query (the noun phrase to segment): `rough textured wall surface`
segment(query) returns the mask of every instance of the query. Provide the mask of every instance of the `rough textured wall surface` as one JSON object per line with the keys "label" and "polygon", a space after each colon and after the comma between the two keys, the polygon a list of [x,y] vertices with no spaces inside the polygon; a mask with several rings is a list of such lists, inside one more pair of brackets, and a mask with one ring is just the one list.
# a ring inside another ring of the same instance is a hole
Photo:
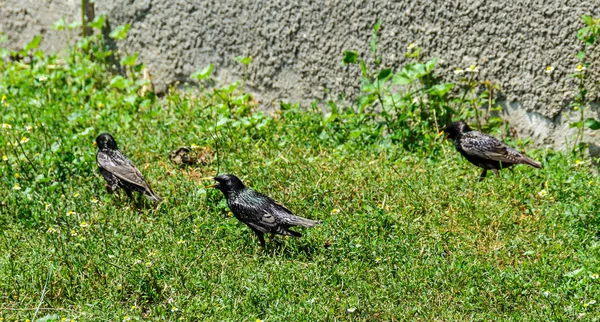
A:
{"label": "rough textured wall surface", "polygon": [[[216,64],[215,72],[220,81],[241,79],[242,67],[231,58],[240,55],[251,55],[254,59],[249,70],[248,86],[258,97],[263,106],[277,106],[280,100],[307,102],[326,97],[326,88],[334,94],[357,92],[360,71],[357,66],[339,67],[344,49],[356,49],[369,59],[369,44],[373,23],[382,20],[381,49],[384,65],[397,68],[404,63],[404,53],[408,44],[413,42],[424,48],[425,57],[439,56],[437,74],[448,80],[458,80],[453,69],[479,63],[480,79],[500,84],[505,117],[523,136],[531,135],[536,142],[563,146],[573,133],[568,127],[569,119],[576,116],[567,109],[576,90],[573,80],[567,77],[577,64],[574,54],[581,48],[574,32],[582,27],[581,14],[600,15],[600,3],[595,0],[535,0],[489,1],[481,0],[351,1],[149,0],[96,0],[96,13],[106,13],[113,27],[127,22],[133,24],[128,37],[122,44],[128,52],[138,52],[154,77],[156,88],[163,89],[176,81],[189,81],[189,75],[210,63]],[[22,33],[43,32],[52,35],[49,25],[62,15],[71,16],[79,9],[75,0],[4,0],[0,5],[0,29],[8,34],[10,44],[20,46],[29,38]],[[56,42],[61,39],[51,35],[44,44]],[[555,67],[551,76],[544,72],[547,66]],[[588,140],[594,140],[596,134],[588,131]]]}

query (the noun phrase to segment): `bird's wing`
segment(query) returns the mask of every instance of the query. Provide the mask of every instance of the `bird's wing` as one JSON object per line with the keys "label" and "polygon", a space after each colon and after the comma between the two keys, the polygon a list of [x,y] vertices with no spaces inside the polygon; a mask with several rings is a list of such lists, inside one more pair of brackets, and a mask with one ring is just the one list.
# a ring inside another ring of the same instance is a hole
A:
{"label": "bird's wing", "polygon": [[119,151],[111,151],[107,152],[99,151],[97,154],[97,166],[112,173],[120,179],[135,185],[150,189],[139,170],[135,166],[128,158]]}
{"label": "bird's wing", "polygon": [[470,155],[489,160],[498,161],[506,163],[521,163],[523,156],[522,154],[495,138],[481,132],[471,131],[463,135],[460,140],[460,146],[464,152]]}
{"label": "bird's wing", "polygon": [[247,194],[238,196],[238,197],[230,201],[229,205],[238,216],[241,221],[260,231],[265,232],[271,231],[279,225],[279,221],[276,214],[272,211],[269,198],[261,194],[254,192],[252,192]]}

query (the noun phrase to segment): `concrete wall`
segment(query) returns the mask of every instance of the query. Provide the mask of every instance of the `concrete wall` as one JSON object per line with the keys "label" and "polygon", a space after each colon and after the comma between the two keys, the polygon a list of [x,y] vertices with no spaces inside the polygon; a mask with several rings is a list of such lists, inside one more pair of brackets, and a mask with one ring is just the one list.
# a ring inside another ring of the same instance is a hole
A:
{"label": "concrete wall", "polygon": [[[239,55],[251,55],[254,59],[249,72],[249,89],[255,93],[264,107],[277,106],[279,100],[307,102],[325,97],[325,91],[356,93],[360,74],[358,67],[341,68],[339,64],[343,50],[352,48],[367,55],[373,23],[382,19],[381,49],[385,65],[397,68],[404,63],[404,53],[408,44],[413,42],[424,48],[425,57],[439,56],[438,75],[449,80],[458,80],[453,69],[479,63],[480,80],[490,80],[501,85],[505,116],[523,136],[530,135],[536,142],[561,145],[572,135],[568,128],[568,115],[564,114],[576,90],[572,79],[567,78],[577,64],[574,54],[581,48],[574,32],[583,26],[579,17],[583,14],[600,15],[600,3],[596,0],[535,0],[489,1],[479,0],[351,1],[147,0],[96,0],[96,13],[107,13],[112,26],[131,22],[132,27],[124,45],[126,50],[138,52],[154,77],[156,88],[162,89],[176,81],[188,81],[190,74],[210,63],[215,64],[217,76],[221,81],[241,79],[242,68],[232,58]],[[62,15],[73,17],[78,13],[78,0],[3,0],[0,4],[0,30],[8,34],[10,45],[20,47],[36,32],[45,33],[44,47],[59,48],[63,36],[48,27]],[[543,71],[550,65],[556,68],[551,76]],[[595,140],[595,134],[588,131],[588,140]]]}

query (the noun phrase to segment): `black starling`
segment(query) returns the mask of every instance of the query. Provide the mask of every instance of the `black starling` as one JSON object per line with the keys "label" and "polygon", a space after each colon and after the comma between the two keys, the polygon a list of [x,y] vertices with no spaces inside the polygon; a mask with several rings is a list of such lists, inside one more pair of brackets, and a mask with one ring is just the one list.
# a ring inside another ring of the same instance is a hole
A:
{"label": "black starling", "polygon": [[208,186],[218,188],[225,196],[232,212],[236,218],[244,223],[255,232],[259,239],[263,250],[265,246],[264,233],[268,233],[300,237],[300,233],[288,229],[293,226],[312,227],[321,222],[296,216],[289,210],[281,204],[275,201],[269,197],[245,187],[239,178],[233,175],[226,174],[215,177],[204,178],[201,180],[214,180],[218,183]]}
{"label": "black starling", "polygon": [[454,141],[455,147],[468,161],[477,166],[484,169],[480,176],[479,181],[484,179],[488,170],[492,170],[498,176],[498,169],[507,168],[515,164],[526,164],[536,168],[541,168],[541,164],[534,160],[510,147],[499,140],[486,134],[473,130],[463,121],[459,121],[447,125],[444,130],[448,137]]}
{"label": "black starling", "polygon": [[122,187],[129,197],[133,197],[131,191],[137,191],[153,201],[159,201],[163,199],[155,194],[144,179],[142,175],[132,162],[119,150],[113,137],[110,134],[104,133],[99,135],[96,139],[98,149],[97,156],[97,165],[101,173],[107,182],[106,189],[110,194]]}

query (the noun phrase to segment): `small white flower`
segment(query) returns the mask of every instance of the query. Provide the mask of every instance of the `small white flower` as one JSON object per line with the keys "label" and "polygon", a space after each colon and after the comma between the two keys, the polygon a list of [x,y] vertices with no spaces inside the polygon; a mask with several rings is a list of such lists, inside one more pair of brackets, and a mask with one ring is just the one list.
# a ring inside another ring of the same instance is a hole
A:
{"label": "small white flower", "polygon": [[348,307],[347,312],[352,313],[356,311],[356,308],[354,307],[350,308],[349,309]]}
{"label": "small white flower", "polygon": [[176,307],[174,305],[171,309],[171,312],[176,312],[180,310]]}
{"label": "small white flower", "polygon": [[548,66],[547,68],[546,66],[545,73],[550,74],[554,71],[554,67],[552,66]]}
{"label": "small white flower", "polygon": [[339,213],[340,211],[339,209],[335,208],[331,210],[331,215],[335,215]]}
{"label": "small white flower", "polygon": [[14,187],[13,185],[13,190],[21,190],[21,188],[19,184],[17,183],[15,183]]}
{"label": "small white flower", "polygon": [[56,232],[56,231],[51,225],[46,232],[51,234]]}
{"label": "small white flower", "polygon": [[590,278],[593,279],[598,279],[599,275],[598,273],[594,273],[590,275]]}
{"label": "small white flower", "polygon": [[20,144],[24,144],[28,142],[29,142],[30,139],[26,137],[22,137],[20,141],[22,143]]}
{"label": "small white flower", "polygon": [[416,47],[417,45],[414,43],[410,43],[407,47],[408,50],[410,50]]}
{"label": "small white flower", "polygon": [[9,129],[13,127],[9,124],[5,123],[4,123],[2,124],[2,128],[6,128]]}
{"label": "small white flower", "polygon": [[544,291],[542,294],[543,296],[547,297],[551,294],[547,291]]}
{"label": "small white flower", "polygon": [[455,76],[456,75],[460,75],[464,73],[464,72],[461,68],[457,67],[454,71]]}
{"label": "small white flower", "polygon": [[545,190],[542,190],[538,192],[538,195],[541,197],[543,197],[547,195],[549,193]]}
{"label": "small white flower", "polygon": [[25,126],[25,130],[29,132],[31,132],[33,128],[32,126]]}
{"label": "small white flower", "polygon": [[466,70],[466,72],[475,73],[479,72],[477,65],[473,65],[469,66]]}
{"label": "small white flower", "polygon": [[86,222],[84,221],[80,223],[80,227],[83,228],[85,228],[89,226],[90,225]]}

